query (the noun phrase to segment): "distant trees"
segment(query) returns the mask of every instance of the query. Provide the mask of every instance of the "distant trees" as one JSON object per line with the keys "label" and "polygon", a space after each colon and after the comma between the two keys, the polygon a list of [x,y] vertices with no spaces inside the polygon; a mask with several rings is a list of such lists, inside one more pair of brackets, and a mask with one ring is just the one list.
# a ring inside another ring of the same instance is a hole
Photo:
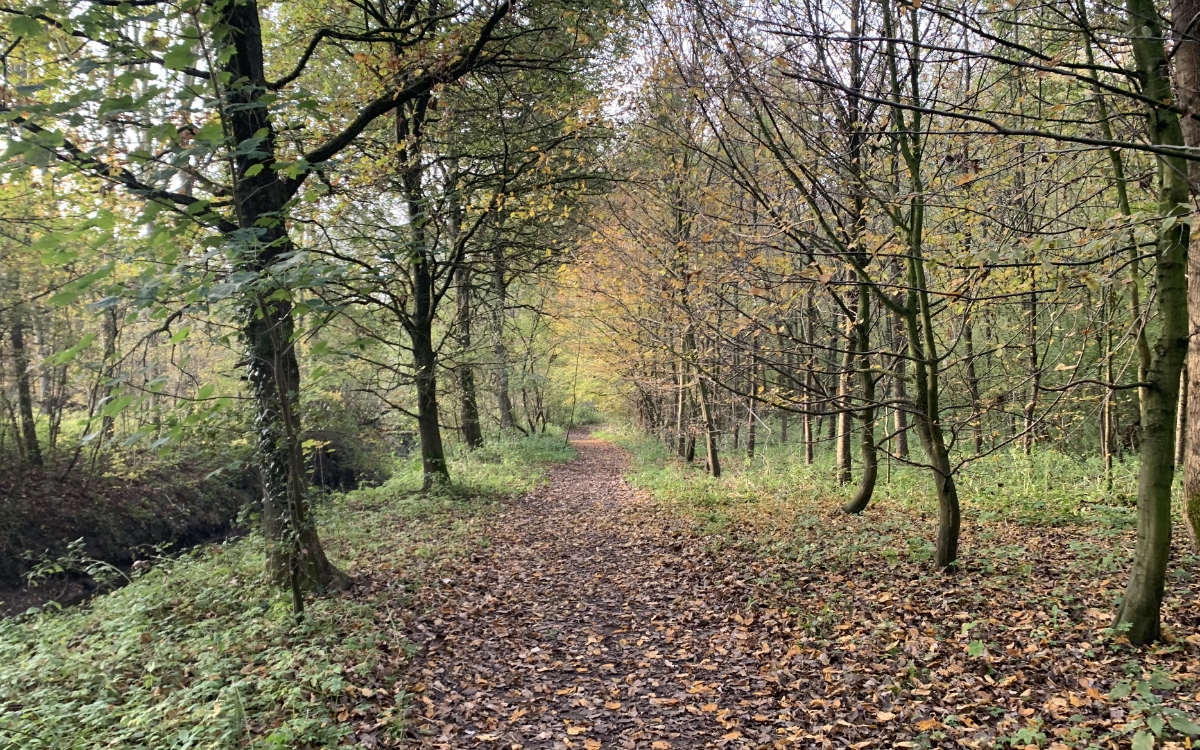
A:
{"label": "distant trees", "polygon": [[[940,506],[936,565],[951,569],[957,562],[961,506],[954,477],[974,458],[1011,446],[1059,445],[1075,451],[1140,454],[1138,546],[1116,626],[1136,643],[1155,640],[1170,537],[1170,494],[1184,329],[1183,260],[1192,211],[1186,178],[1189,157],[1171,80],[1187,57],[1190,21],[1176,34],[1174,74],[1165,23],[1152,3],[1131,3],[1126,10],[1072,3],[1010,3],[1002,8],[857,0],[832,3],[740,3],[704,0],[665,12],[651,11],[646,84],[623,158],[635,180],[608,205],[593,258],[598,279],[592,286],[613,336],[640,354],[624,357],[646,426],[665,435],[686,431],[687,369],[731,399],[701,430],[735,447],[746,411],[802,418],[806,452],[819,442],[835,443],[840,477],[850,478],[850,425],[859,436],[859,486],[845,510],[861,513],[869,504],[880,455],[929,467]],[[653,230],[673,225],[664,202],[653,219],[651,196],[692,195],[685,232],[673,237]],[[651,177],[675,174],[681,185],[658,189]],[[919,452],[900,442],[910,428],[920,438]],[[659,301],[654,314],[640,308],[646,296]],[[671,344],[694,336],[695,348]],[[621,262],[602,258],[617,247]]]}
{"label": "distant trees", "polygon": [[[532,194],[566,194],[577,172],[552,172],[539,150],[587,142],[588,117],[581,74],[619,5],[546,3],[514,13],[514,3],[354,2],[295,3],[266,9],[254,0],[116,3],[82,0],[68,3],[12,3],[5,9],[7,62],[2,116],[9,125],[9,175],[52,174],[77,202],[98,187],[113,205],[97,232],[132,232],[120,263],[132,270],[95,310],[113,311],[78,344],[81,350],[100,334],[105,362],[117,356],[118,307],[162,322],[150,339],[169,336],[172,348],[187,338],[193,319],[213,312],[223,342],[240,341],[247,385],[255,402],[254,430],[263,481],[263,532],[270,541],[269,572],[276,581],[292,586],[299,609],[301,589],[337,586],[345,579],[326,558],[307,508],[300,349],[354,303],[370,302],[394,313],[407,339],[426,477],[447,476],[438,413],[436,327],[452,325],[439,311],[442,298],[472,291],[465,261],[483,256],[476,231],[487,226],[493,241],[505,242],[504,223]],[[379,289],[352,285],[348,249],[314,255],[318,231],[328,238],[343,203],[362,184],[374,184],[386,232],[375,256],[358,258],[360,270],[395,266],[404,283]],[[5,316],[22,449],[32,463],[39,458],[29,363],[30,323],[15,274]],[[473,97],[476,117],[506,118],[504,109],[478,108],[477,101],[520,102],[545,123],[510,144],[523,152],[502,154],[447,105]],[[112,417],[138,399],[107,364],[98,368],[102,435],[112,429]],[[35,232],[20,238],[42,252],[75,252],[80,234]],[[96,287],[104,257],[95,252],[75,262],[85,270],[72,282],[81,290]],[[517,82],[528,75],[556,100],[537,107]],[[341,283],[342,296],[325,301],[320,290]],[[379,164],[364,162],[375,148]]]}

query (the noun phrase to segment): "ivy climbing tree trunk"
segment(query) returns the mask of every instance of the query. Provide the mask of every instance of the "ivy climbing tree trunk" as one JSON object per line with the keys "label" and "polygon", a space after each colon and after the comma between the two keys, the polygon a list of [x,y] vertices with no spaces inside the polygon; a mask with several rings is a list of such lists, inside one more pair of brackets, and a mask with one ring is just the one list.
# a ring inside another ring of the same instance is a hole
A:
{"label": "ivy climbing tree trunk", "polygon": [[[294,459],[300,449],[299,416],[300,372],[293,339],[294,325],[291,303],[286,297],[274,300],[276,289],[263,287],[245,304],[242,331],[248,354],[247,375],[256,404],[255,426],[263,489],[262,523],[268,543],[268,575],[278,585],[300,582],[304,587],[319,589],[340,586],[348,579],[328,561],[308,513],[303,493],[295,490],[305,479],[294,475],[298,468]],[[229,52],[223,67],[229,82],[224,99],[224,119],[235,143],[260,142],[256,149],[238,149],[233,159],[233,204],[239,231],[227,233],[242,240],[231,240],[234,263],[238,268],[260,274],[260,286],[271,283],[270,265],[295,252],[284,226],[285,191],[271,166],[275,160],[274,130],[265,105],[259,100],[267,92],[258,6],[251,0],[227,2],[220,10],[220,27]],[[284,422],[287,412],[294,416],[290,424]]]}

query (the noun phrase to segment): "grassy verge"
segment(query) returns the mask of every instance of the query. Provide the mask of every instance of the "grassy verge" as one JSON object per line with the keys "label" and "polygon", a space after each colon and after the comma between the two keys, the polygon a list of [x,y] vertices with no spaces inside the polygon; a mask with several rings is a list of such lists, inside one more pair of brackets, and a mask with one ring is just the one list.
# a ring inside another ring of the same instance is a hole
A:
{"label": "grassy verge", "polygon": [[419,465],[405,463],[385,485],[332,497],[319,506],[320,528],[330,557],[358,579],[352,592],[310,600],[306,623],[295,626],[285,596],[263,584],[262,541],[256,537],[201,549],[158,565],[133,583],[78,608],[41,613],[0,622],[0,748],[291,748],[336,746],[348,733],[378,737],[398,728],[402,698],[395,684],[407,655],[405,602],[409,594],[450,558],[485,542],[483,518],[496,501],[531,488],[543,479],[549,465],[573,457],[558,435],[494,442],[480,451],[455,453],[450,460],[454,486],[436,495],[419,494]]}

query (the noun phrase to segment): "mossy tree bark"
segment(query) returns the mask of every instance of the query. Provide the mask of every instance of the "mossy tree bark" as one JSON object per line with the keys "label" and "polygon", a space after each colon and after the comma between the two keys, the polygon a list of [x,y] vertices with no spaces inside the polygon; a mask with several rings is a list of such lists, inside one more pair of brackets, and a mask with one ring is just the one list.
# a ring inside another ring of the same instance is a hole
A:
{"label": "mossy tree bark", "polygon": [[[1171,536],[1171,486],[1174,474],[1175,421],[1180,377],[1188,345],[1187,268],[1188,224],[1164,221],[1158,231],[1154,272],[1160,328],[1145,381],[1138,483],[1137,536],[1129,580],[1113,626],[1126,634],[1132,643],[1143,644],[1157,640],[1161,634],[1160,615]],[[1158,15],[1152,0],[1127,0],[1126,8],[1135,63],[1146,104],[1147,136],[1157,146],[1183,146],[1183,133],[1178,115],[1173,111],[1173,93]],[[1165,216],[1179,216],[1188,210],[1189,189],[1186,162],[1182,158],[1160,155],[1158,210]]]}

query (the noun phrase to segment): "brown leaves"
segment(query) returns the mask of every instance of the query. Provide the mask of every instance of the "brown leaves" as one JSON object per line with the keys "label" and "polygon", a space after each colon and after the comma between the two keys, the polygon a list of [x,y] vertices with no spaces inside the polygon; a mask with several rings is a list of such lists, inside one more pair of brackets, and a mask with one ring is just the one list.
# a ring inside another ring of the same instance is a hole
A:
{"label": "brown leaves", "polygon": [[[492,545],[479,551],[441,587],[424,591],[416,605],[424,613],[409,637],[428,646],[408,677],[413,703],[411,747],[458,749],[493,741],[498,748],[722,748],[994,746],[1035,732],[1068,748],[1118,729],[1131,716],[1127,701],[1110,701],[1106,695],[1128,664],[1165,671],[1184,687],[1169,697],[1170,705],[1195,714],[1200,673],[1189,671],[1200,650],[1184,627],[1172,649],[1137,652],[1103,639],[1114,582],[1095,574],[1095,565],[1062,568],[1079,538],[1065,529],[1043,530],[1011,563],[1031,571],[1019,579],[967,568],[954,578],[931,574],[914,562],[901,567],[863,554],[838,567],[825,549],[814,561],[787,561],[749,535],[727,539],[719,551],[621,480],[623,456],[609,445],[583,441],[580,460],[556,471],[550,484],[506,510],[487,531]],[[878,516],[870,519],[823,518],[822,534],[840,525],[894,523]]]}

